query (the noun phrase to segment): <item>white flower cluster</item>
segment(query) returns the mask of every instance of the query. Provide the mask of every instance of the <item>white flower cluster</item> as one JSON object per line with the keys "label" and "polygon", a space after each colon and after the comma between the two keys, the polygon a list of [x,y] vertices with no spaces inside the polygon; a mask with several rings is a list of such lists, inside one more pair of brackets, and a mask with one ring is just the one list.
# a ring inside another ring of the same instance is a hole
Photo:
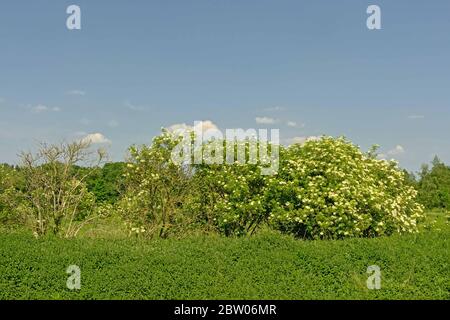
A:
{"label": "white flower cluster", "polygon": [[263,167],[262,163],[228,164],[203,164],[190,167],[177,165],[170,161],[171,151],[178,143],[177,138],[164,131],[150,146],[134,147],[130,149],[131,158],[127,173],[128,191],[120,208],[129,221],[147,226],[151,223],[159,223],[165,229],[178,223],[174,213],[178,211],[199,223],[210,224],[226,235],[238,235],[251,233],[263,223],[267,222],[274,228],[303,237],[319,238],[371,237],[395,233],[416,232],[418,223],[423,217],[423,207],[416,202],[417,191],[406,183],[405,175],[395,162],[376,159],[373,152],[364,153],[356,146],[344,138],[324,137],[286,148],[280,147],[279,171],[277,175],[268,176],[261,174]]}
{"label": "white flower cluster", "polygon": [[414,189],[406,184],[404,173],[398,168],[396,163],[377,159],[361,152],[359,148],[343,138],[324,137],[316,141],[309,141],[302,145],[295,145],[288,148],[282,158],[281,171],[277,181],[273,180],[268,187],[272,193],[281,194],[284,198],[273,209],[269,219],[280,229],[287,230],[300,236],[310,236],[316,238],[363,237],[377,236],[397,232],[417,232],[417,223],[423,216],[423,208],[415,200],[417,193]]}
{"label": "white flower cluster", "polygon": [[261,177],[259,166],[245,166],[235,167],[227,166],[203,168],[209,188],[207,193],[201,196],[214,204],[211,211],[217,226],[226,233],[246,233],[255,225],[267,220],[274,228],[300,236],[315,238],[369,237],[401,232],[417,232],[417,222],[423,217],[423,208],[415,201],[416,191],[405,183],[404,175],[394,162],[388,162],[363,153],[359,149],[344,138],[323,137],[317,140],[309,141],[302,145],[295,145],[281,150],[280,171],[277,176]]}

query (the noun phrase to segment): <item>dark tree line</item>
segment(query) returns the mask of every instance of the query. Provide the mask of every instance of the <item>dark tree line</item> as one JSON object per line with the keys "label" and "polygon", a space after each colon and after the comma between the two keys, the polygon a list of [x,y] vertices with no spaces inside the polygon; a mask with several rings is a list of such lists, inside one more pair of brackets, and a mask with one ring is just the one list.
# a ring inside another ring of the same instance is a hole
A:
{"label": "dark tree line", "polygon": [[[428,209],[450,209],[450,167],[444,163],[436,156],[430,164],[423,164],[421,170],[416,174],[405,171],[409,178],[409,182],[418,190],[418,200]],[[94,194],[97,202],[114,204],[119,198],[124,189],[124,174],[126,170],[126,163],[122,162],[116,162],[114,163],[106,163],[104,166],[95,168],[92,174],[87,178],[86,182],[88,190]],[[6,184],[15,184],[17,188],[23,188],[22,182],[20,177],[9,176],[7,179],[4,174],[0,188],[0,195],[6,190]],[[17,167],[3,163],[0,167],[3,172],[14,171],[21,170]],[[77,170],[83,172],[87,168],[77,167],[73,170]]]}
{"label": "dark tree line", "polygon": [[[104,166],[96,168],[89,176],[86,180],[88,190],[94,194],[97,202],[114,204],[119,198],[124,189],[124,175],[126,167],[126,163],[122,162],[117,162],[113,163],[106,163]],[[86,170],[86,168],[80,167],[76,167],[76,169],[81,171]]]}
{"label": "dark tree line", "polygon": [[[102,165],[87,166],[73,165],[67,166],[72,172],[67,173],[67,178],[62,181],[55,180],[59,175],[51,176],[54,171],[64,170],[63,164],[55,160],[53,164],[31,166],[27,172],[27,166],[14,166],[6,164],[0,164],[0,224],[5,225],[12,224],[16,225],[24,224],[23,218],[30,215],[30,207],[24,206],[25,195],[31,195],[38,213],[45,209],[43,204],[49,203],[53,206],[51,212],[64,212],[71,209],[69,205],[71,201],[84,194],[82,202],[74,204],[74,208],[83,215],[89,215],[91,208],[112,208],[118,204],[127,192],[127,181],[126,176],[128,163],[124,162],[107,163]],[[408,184],[414,187],[418,192],[417,199],[427,210],[450,210],[450,167],[443,162],[436,156],[432,163],[422,165],[421,170],[415,174],[404,171]],[[28,190],[30,187],[29,182],[33,180],[26,177],[31,173],[34,178],[38,177],[45,183],[37,189]],[[49,201],[45,197],[54,194],[66,194],[66,200],[57,202]],[[135,177],[141,181],[144,177],[142,172]],[[13,212],[23,212],[25,215],[18,215]],[[79,190],[75,192],[73,188],[73,183]],[[37,222],[42,223],[43,219],[38,217]],[[78,181],[84,182],[77,186]],[[75,216],[76,220],[81,217]],[[53,188],[55,192],[50,192]]]}
{"label": "dark tree line", "polygon": [[[410,183],[418,190],[418,201],[428,209],[450,209],[450,167],[444,163],[436,156],[430,164],[424,164],[421,169],[417,174],[411,173],[405,171],[409,178]],[[108,163],[101,167],[97,168],[91,176],[87,180],[88,190],[94,194],[98,202],[114,204],[120,197],[120,195],[124,189],[124,179],[123,175],[126,169],[126,163],[122,162]],[[78,170],[83,170],[83,168],[78,168]]]}
{"label": "dark tree line", "polygon": [[450,167],[445,164],[436,156],[430,165],[425,164],[423,165],[417,177],[413,181],[419,193],[418,196],[418,200],[428,209],[450,209]]}

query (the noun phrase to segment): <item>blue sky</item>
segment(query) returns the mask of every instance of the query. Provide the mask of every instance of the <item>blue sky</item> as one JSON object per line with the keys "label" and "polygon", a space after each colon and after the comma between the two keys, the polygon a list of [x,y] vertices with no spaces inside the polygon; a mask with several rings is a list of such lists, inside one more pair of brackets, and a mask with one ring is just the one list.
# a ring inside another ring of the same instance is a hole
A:
{"label": "blue sky", "polygon": [[[239,0],[89,1],[12,0],[1,2],[0,10],[0,162],[16,162],[18,151],[32,147],[38,141],[68,140],[98,132],[109,141],[113,160],[122,160],[128,146],[134,143],[148,143],[161,127],[179,123],[193,124],[194,120],[211,120],[220,128],[279,128],[283,140],[324,134],[346,136],[365,149],[374,144],[380,144],[382,153],[399,160],[401,165],[411,170],[418,170],[421,163],[430,161],[435,153],[450,164],[450,2],[446,0],[420,1],[377,1],[350,0],[336,1]],[[66,27],[66,8],[71,4],[80,5],[82,13],[82,30],[69,31]],[[371,4],[380,5],[382,15],[382,30],[369,31],[366,26],[366,7]],[[274,119],[272,124],[257,123],[257,118]]]}

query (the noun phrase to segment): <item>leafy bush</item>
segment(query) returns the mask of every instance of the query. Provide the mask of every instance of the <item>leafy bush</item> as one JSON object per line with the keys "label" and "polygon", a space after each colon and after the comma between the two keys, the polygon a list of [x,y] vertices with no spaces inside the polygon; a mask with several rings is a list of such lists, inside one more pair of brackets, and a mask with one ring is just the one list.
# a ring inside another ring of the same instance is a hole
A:
{"label": "leafy bush", "polygon": [[[50,233],[66,237],[75,237],[83,226],[94,219],[98,218],[94,195],[87,190],[85,180],[105,156],[101,149],[95,153],[89,149],[90,141],[78,141],[71,143],[63,143],[59,145],[50,145],[42,144],[36,154],[24,153],[20,156],[22,161],[20,168],[24,181],[23,197],[25,206],[18,208],[31,222],[33,231],[36,237]],[[82,171],[73,169],[79,164],[87,164],[91,166]]]}
{"label": "leafy bush", "polygon": [[[445,231],[370,239],[347,239],[343,241],[295,241],[292,237],[275,234],[260,234],[250,238],[224,238],[215,236],[145,241],[134,239],[118,240],[86,239],[80,238],[68,240],[51,237],[37,240],[27,235],[0,235],[0,299],[216,299],[247,299],[258,300],[293,299],[450,299],[449,286],[450,270],[448,266],[450,250],[449,226]],[[382,290],[368,290],[366,284],[368,275],[366,271],[369,265],[379,265],[382,271]],[[66,288],[68,276],[66,270],[69,265],[78,265],[81,269],[81,289],[72,291]]]}
{"label": "leafy bush", "polygon": [[303,237],[322,238],[369,237],[391,234],[395,232],[417,232],[417,223],[422,216],[423,208],[415,201],[416,191],[406,183],[404,172],[397,167],[396,163],[376,159],[373,153],[365,154],[344,138],[324,137],[320,139],[307,141],[304,145],[295,144],[282,152],[279,176],[268,178],[268,198],[266,202],[272,205],[270,220],[274,228]]}
{"label": "leafy bush", "polygon": [[391,234],[395,232],[415,232],[423,211],[422,207],[416,202],[416,192],[396,163],[376,159],[375,149],[365,154],[344,138],[322,137],[324,138],[280,149],[280,169],[277,175],[263,177],[260,164],[202,165],[196,169],[196,186],[199,191],[190,210],[197,213],[203,220],[213,224],[218,230],[227,235],[241,235],[253,232],[266,221],[276,229],[302,237],[318,238],[370,237]]}
{"label": "leafy bush", "polygon": [[[417,231],[417,224],[424,210],[416,201],[416,192],[408,181],[404,172],[397,167],[396,163],[376,159],[375,149],[365,154],[344,138],[324,137],[320,139],[280,149],[280,169],[277,175],[268,176],[262,175],[263,163],[249,161],[250,144],[248,140],[238,142],[244,147],[246,163],[207,164],[181,165],[171,162],[171,153],[182,139],[165,130],[162,135],[155,138],[152,145],[130,149],[131,158],[127,175],[127,193],[123,200],[121,209],[134,232],[167,235],[168,230],[180,225],[180,219],[188,218],[206,226],[211,226],[225,235],[240,235],[251,234],[266,221],[276,229],[302,237],[319,238],[370,237]],[[221,150],[227,150],[227,141],[203,142],[202,151],[209,150],[214,143],[223,144]]]}
{"label": "leafy bush", "polygon": [[266,182],[268,174],[273,174],[279,163],[278,155],[280,146],[276,145],[250,137],[245,137],[233,140],[223,140],[207,141],[203,143],[203,151],[213,149],[220,150],[223,163],[219,164],[208,164],[208,162],[195,166],[194,191],[187,210],[193,212],[195,216],[206,223],[227,236],[253,234],[267,219],[271,209],[265,201]]}
{"label": "leafy bush", "polygon": [[418,200],[428,209],[450,209],[450,168],[443,163],[436,157],[432,163],[432,168],[430,169],[428,165],[424,165],[420,174],[420,180],[417,185],[419,193],[418,196]]}
{"label": "leafy bush", "polygon": [[[130,234],[165,237],[178,232],[185,232],[197,227],[205,231],[214,230],[228,236],[252,234],[260,227],[267,224],[273,228],[299,237],[320,238],[370,237],[416,231],[423,212],[422,206],[417,203],[413,180],[393,162],[377,159],[375,148],[365,154],[344,138],[325,137],[285,148],[277,145],[263,145],[249,138],[232,142],[225,140],[205,141],[193,151],[215,157],[222,155],[216,153],[234,148],[233,160],[221,164],[205,161],[201,163],[174,162],[173,157],[184,138],[166,129],[149,146],[131,147],[128,162],[103,166],[79,166],[91,156],[82,142],[58,146],[42,146],[37,155],[23,154],[20,174],[23,178],[23,187],[18,188],[16,182],[10,183],[4,166],[0,174],[6,177],[0,182],[0,219],[6,220],[6,215],[21,213],[28,217],[37,236],[51,232],[69,237],[77,235],[81,227],[91,220],[112,212],[118,213],[126,222]],[[265,175],[268,164],[279,169],[277,175]],[[281,156],[275,167],[272,156],[274,149]],[[255,145],[260,154],[255,159],[250,151]]]}
{"label": "leafy bush", "polygon": [[165,237],[176,228],[180,226],[180,213],[182,205],[188,193],[191,174],[189,168],[177,165],[171,161],[171,154],[174,147],[181,141],[166,130],[160,135],[154,138],[150,146],[144,145],[140,147],[133,146],[129,149],[130,155],[127,171],[125,175],[125,194],[118,204],[118,210],[127,221],[131,232],[137,234],[156,235],[160,237]]}
{"label": "leafy bush", "polygon": [[23,206],[23,196],[19,189],[23,187],[23,180],[19,171],[14,167],[7,165],[0,165],[0,223],[5,226],[10,227],[14,227],[24,223],[24,216],[17,213],[21,210],[17,209]]}
{"label": "leafy bush", "polygon": [[268,209],[264,200],[264,192],[266,185],[265,181],[266,177],[261,174],[261,168],[257,165],[244,164],[244,165],[237,164],[229,165],[225,164],[223,165],[203,165],[198,167],[196,173],[194,183],[195,188],[192,201],[188,203],[188,210],[193,212],[199,220],[208,225],[211,225],[223,234],[228,236],[233,235],[241,235],[253,233],[267,218],[269,213]]}
{"label": "leafy bush", "polygon": [[[126,168],[126,163],[120,162],[113,163],[107,163],[102,167],[95,168],[95,170],[86,178],[86,184],[89,191],[93,193],[98,203],[102,203],[115,204],[119,199],[124,190],[124,176]],[[84,171],[89,170],[89,168],[76,168],[79,170]]]}

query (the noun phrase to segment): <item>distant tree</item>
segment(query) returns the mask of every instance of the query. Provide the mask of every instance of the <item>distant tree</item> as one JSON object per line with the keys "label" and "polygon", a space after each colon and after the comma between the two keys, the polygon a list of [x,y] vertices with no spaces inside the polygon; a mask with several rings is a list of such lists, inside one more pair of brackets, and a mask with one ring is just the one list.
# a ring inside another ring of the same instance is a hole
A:
{"label": "distant tree", "polygon": [[429,165],[422,165],[421,172],[419,173],[420,179],[418,183],[418,188],[419,192],[418,197],[419,201],[428,209],[450,209],[450,167],[446,166],[436,155],[431,164],[431,169]]}
{"label": "distant tree", "polygon": [[403,170],[405,177],[405,182],[409,185],[414,187],[417,188],[417,186],[418,182],[416,177],[414,173],[412,172],[410,172],[405,169]]}
{"label": "distant tree", "polygon": [[18,170],[13,166],[5,164],[0,164],[0,223],[3,225],[14,225],[18,224],[22,222],[22,216],[18,215],[16,208],[20,206],[22,198],[21,195],[20,190],[23,186],[23,182],[20,174]]}
{"label": "distant tree", "polygon": [[[92,193],[87,190],[86,180],[99,164],[100,165],[105,157],[105,153],[101,150],[94,151],[90,149],[90,143],[86,141],[77,141],[77,142],[54,145],[41,144],[37,154],[26,152],[21,154],[21,164],[20,169],[24,176],[24,197],[27,204],[26,213],[32,222],[35,235],[39,236],[49,233],[57,234],[66,237],[74,237],[86,223],[96,218],[94,207],[95,199]],[[76,165],[85,165],[85,170],[73,170]]]}
{"label": "distant tree", "polygon": [[88,177],[86,181],[88,190],[94,194],[97,202],[113,204],[116,203],[124,189],[124,175],[126,171],[126,163],[122,162],[117,162],[115,163],[106,163],[103,167],[95,169],[92,174]]}

